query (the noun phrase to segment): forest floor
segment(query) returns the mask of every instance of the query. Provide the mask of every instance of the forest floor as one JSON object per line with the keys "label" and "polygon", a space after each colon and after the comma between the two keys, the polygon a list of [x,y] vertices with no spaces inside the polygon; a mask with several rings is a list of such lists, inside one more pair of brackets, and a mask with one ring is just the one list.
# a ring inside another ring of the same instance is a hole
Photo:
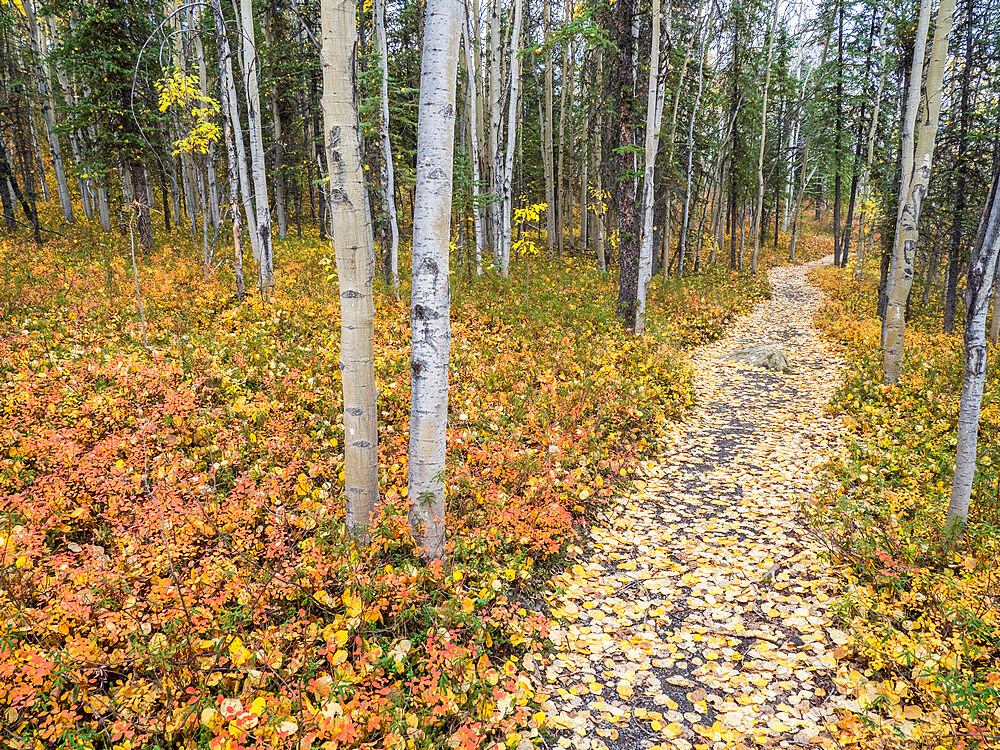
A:
{"label": "forest floor", "polygon": [[[770,270],[773,298],[736,321],[724,337],[692,353],[696,408],[665,434],[659,459],[642,464],[644,477],[590,532],[591,546],[578,561],[555,578],[550,603],[558,623],[550,635],[556,650],[542,668],[548,726],[559,730],[558,747],[597,748],[672,748],[753,746],[834,745],[830,734],[841,698],[833,683],[848,635],[834,627],[832,609],[837,585],[799,510],[822,481],[821,466],[842,451],[843,424],[827,408],[842,375],[843,362],[812,322],[824,295],[807,280],[812,264]],[[722,359],[733,351],[757,345],[777,345],[788,355],[794,373],[778,374]]]}

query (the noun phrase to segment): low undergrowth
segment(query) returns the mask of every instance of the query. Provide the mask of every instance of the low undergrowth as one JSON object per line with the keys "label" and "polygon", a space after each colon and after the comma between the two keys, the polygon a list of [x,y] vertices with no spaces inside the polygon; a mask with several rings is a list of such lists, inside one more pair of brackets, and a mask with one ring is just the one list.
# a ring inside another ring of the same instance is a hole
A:
{"label": "low undergrowth", "polygon": [[138,263],[148,349],[144,347],[126,241],[79,229],[38,249],[24,237],[0,241],[0,409],[0,623],[0,734],[3,746],[80,748],[475,747],[491,742],[522,747],[540,732],[530,685],[533,647],[546,637],[548,621],[525,604],[546,568],[573,554],[581,525],[648,450],[661,424],[684,413],[693,397],[680,347],[718,336],[727,321],[767,293],[766,281],[713,268],[692,279],[654,282],[649,303],[650,336],[635,339],[613,321],[614,281],[579,259],[514,264],[510,282],[453,271],[451,410],[447,474],[450,547],[447,566],[421,564],[405,524],[409,345],[408,307],[382,288],[377,294],[376,367],[379,390],[382,505],[367,549],[357,550],[344,536],[338,298],[329,245],[312,236],[277,243],[278,285],[272,301],[236,303],[225,267],[207,280],[181,236],[158,237],[158,251]]}
{"label": "low undergrowth", "polygon": [[834,400],[834,408],[843,416],[849,435],[846,458],[832,467],[832,485],[815,519],[844,580],[839,612],[852,638],[841,657],[853,652],[854,668],[842,667],[836,683],[842,692],[857,699],[856,712],[843,717],[841,740],[868,747],[945,748],[983,748],[1000,746],[1000,600],[995,567],[1000,540],[1000,451],[1000,375],[992,362],[983,403],[977,482],[969,526],[963,538],[946,532],[944,523],[954,466],[957,418],[962,381],[962,336],[945,336],[918,322],[907,330],[904,375],[896,386],[881,384],[880,324],[875,309],[878,269],[873,263],[860,283],[853,280],[853,269],[822,268],[813,276],[829,296],[820,323],[843,347],[848,364],[845,380]]}

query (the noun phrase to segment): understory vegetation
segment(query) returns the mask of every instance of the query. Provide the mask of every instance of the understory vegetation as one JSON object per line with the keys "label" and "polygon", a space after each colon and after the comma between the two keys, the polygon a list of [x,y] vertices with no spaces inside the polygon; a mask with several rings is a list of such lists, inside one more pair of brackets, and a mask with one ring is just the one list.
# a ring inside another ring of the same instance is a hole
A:
{"label": "understory vegetation", "polygon": [[132,267],[128,239],[80,228],[38,247],[25,236],[0,242],[0,409],[0,623],[0,701],[6,747],[138,748],[349,747],[478,747],[490,739],[513,746],[544,729],[531,692],[532,654],[544,642],[549,620],[531,596],[549,567],[573,552],[581,528],[637,461],[650,454],[658,428],[690,407],[693,393],[681,348],[719,336],[728,320],[768,294],[766,275],[745,276],[716,265],[686,279],[655,279],[649,293],[649,335],[639,339],[613,321],[615,280],[578,257],[514,262],[510,282],[453,268],[451,403],[447,464],[449,551],[447,564],[423,564],[413,547],[406,515],[409,330],[408,307],[385,288],[376,293],[376,349],[382,506],[364,550],[345,537],[337,285],[329,245],[311,234],[277,243],[282,267],[272,300],[236,303],[226,266],[207,278],[178,234],[157,237],[157,250]]}
{"label": "understory vegetation", "polygon": [[956,431],[963,374],[961,337],[939,333],[940,315],[914,305],[906,336],[905,366],[899,383],[885,386],[881,381],[880,321],[876,315],[878,264],[865,267],[862,282],[826,266],[813,274],[829,299],[819,323],[841,344],[849,365],[833,406],[842,415],[849,434],[844,459],[831,467],[831,490],[812,511],[844,582],[839,610],[852,639],[840,655],[853,657],[836,678],[841,691],[857,697],[857,715],[843,719],[841,742],[855,741],[867,746],[922,748],[996,748],[1000,739],[1000,593],[995,567],[1000,545],[1000,377],[993,361],[988,373],[980,425],[977,479],[965,536],[946,532],[945,519],[955,462]]}

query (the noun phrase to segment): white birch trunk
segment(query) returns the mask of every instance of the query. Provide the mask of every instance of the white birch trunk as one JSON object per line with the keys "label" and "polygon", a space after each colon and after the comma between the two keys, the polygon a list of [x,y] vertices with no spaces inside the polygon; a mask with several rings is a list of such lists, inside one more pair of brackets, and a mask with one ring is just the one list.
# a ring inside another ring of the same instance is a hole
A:
{"label": "white birch trunk", "polygon": [[660,65],[660,31],[661,23],[660,0],[652,0],[652,35],[649,68],[644,153],[644,174],[642,200],[642,220],[639,252],[637,298],[634,325],[635,335],[644,333],[646,292],[652,273],[653,211],[654,196],[653,183],[655,162],[658,143],[659,121],[662,115],[663,85],[659,79]]}
{"label": "white birch trunk", "polygon": [[776,27],[778,12],[778,0],[771,0],[774,4],[770,28],[767,59],[762,104],[760,145],[757,171],[758,177],[758,192],[753,222],[754,246],[751,262],[751,273],[756,274],[757,270],[762,228],[762,216],[765,186],[764,181],[763,164],[766,139],[766,132],[768,97]]}
{"label": "white birch trunk", "polygon": [[998,172],[994,178],[989,200],[983,217],[984,227],[974,249],[968,271],[965,299],[967,309],[964,334],[964,374],[957,433],[956,463],[947,518],[948,525],[964,526],[968,516],[977,455],[979,419],[987,366],[986,322],[991,290],[995,282],[1000,242],[1000,202],[997,195]]}
{"label": "white birch trunk", "polygon": [[216,37],[218,53],[220,58],[220,88],[225,90],[224,101],[228,103],[229,117],[237,160],[237,169],[244,212],[253,257],[259,263],[262,255],[261,237],[257,230],[256,215],[250,185],[245,148],[232,63],[233,53],[220,0],[213,0],[212,6],[216,19]]}
{"label": "white birch trunk", "polygon": [[473,215],[475,246],[475,266],[477,275],[482,275],[483,221],[479,195],[480,183],[478,117],[478,79],[476,60],[474,51],[475,37],[473,31],[471,10],[467,4],[465,18],[465,50],[469,84],[468,93],[472,179],[473,185]]}
{"label": "white birch trunk", "polygon": [[42,46],[40,33],[31,0],[23,0],[23,6],[29,30],[31,47],[37,61],[37,65],[35,73],[39,99],[56,179],[59,198],[64,220],[70,223],[75,222],[71,195],[64,170],[60,140],[56,132],[55,107],[48,72],[43,59],[45,51]]}
{"label": "white birch trunk", "polygon": [[375,263],[372,229],[367,214],[357,103],[355,62],[357,54],[356,0],[323,0],[321,7],[323,90],[322,100],[326,159],[329,175],[328,190],[332,237],[336,260],[341,312],[341,348],[340,363],[344,401],[343,407],[346,513],[347,527],[360,537],[365,534],[379,498],[378,467],[377,389],[374,366],[374,313],[373,286]]}
{"label": "white birch trunk", "polygon": [[515,0],[513,28],[510,43],[510,61],[508,66],[510,78],[507,124],[507,138],[502,175],[501,194],[501,206],[502,236],[501,275],[506,279],[509,274],[510,256],[512,241],[511,219],[512,215],[512,188],[513,164],[516,144],[520,75],[519,55],[522,14],[522,0]]}
{"label": "white birch trunk", "polygon": [[499,202],[500,198],[498,188],[501,179],[500,172],[500,136],[502,124],[501,63],[502,38],[500,19],[500,0],[493,0],[491,5],[490,34],[490,66],[489,87],[490,117],[488,138],[491,196],[487,211],[489,243],[493,251],[494,268],[499,269],[501,264]]}
{"label": "white birch trunk", "polygon": [[246,90],[251,170],[254,193],[254,204],[256,215],[256,231],[260,238],[259,277],[259,289],[262,295],[267,295],[273,285],[273,258],[270,210],[267,187],[265,153],[264,155],[258,77],[259,60],[256,49],[252,0],[239,0],[240,7],[241,47],[241,56],[243,64],[243,74]]}
{"label": "white birch trunk", "polygon": [[546,213],[546,239],[549,258],[553,258],[555,254],[556,232],[556,195],[553,158],[553,83],[551,49],[549,45],[551,26],[550,0],[543,0],[543,29],[545,49],[544,54],[544,116],[540,124],[542,131],[542,152],[547,206]]}
{"label": "white birch trunk", "polygon": [[[907,196],[901,212],[897,227],[893,267],[895,271],[891,284],[884,325],[885,338],[883,361],[883,379],[887,384],[898,381],[901,371],[905,333],[905,313],[906,301],[913,283],[920,216],[923,199],[927,194],[943,90],[943,76],[948,54],[948,45],[954,17],[955,0],[941,0],[935,24],[934,39],[925,85],[926,95],[925,118],[920,124],[916,148],[913,157],[913,176],[908,180]],[[919,77],[915,82],[919,89]]]}
{"label": "white birch trunk", "polygon": [[399,294],[398,251],[399,239],[398,221],[395,200],[395,179],[392,149],[389,134],[389,105],[388,58],[385,22],[385,0],[375,0],[375,40],[381,68],[381,110],[380,135],[383,163],[383,207],[388,217],[390,233],[389,262],[389,273],[393,290],[398,300]]}
{"label": "white birch trunk", "polygon": [[[891,291],[895,284],[895,276],[899,250],[899,239],[903,210],[908,198],[910,181],[913,174],[916,123],[920,102],[923,80],[923,71],[925,52],[932,6],[932,0],[921,0],[912,59],[908,91],[901,126],[901,167],[896,226],[891,262],[888,270],[887,287]],[[882,342],[884,348],[888,334],[887,321],[887,314],[882,326]]]}
{"label": "white birch trunk", "polygon": [[426,558],[441,559],[445,545],[445,466],[448,413],[448,372],[451,335],[450,326],[449,250],[454,150],[455,100],[459,34],[463,9],[461,0],[428,0],[426,5],[418,114],[411,304],[411,395],[408,494],[411,503],[410,520],[417,546]]}

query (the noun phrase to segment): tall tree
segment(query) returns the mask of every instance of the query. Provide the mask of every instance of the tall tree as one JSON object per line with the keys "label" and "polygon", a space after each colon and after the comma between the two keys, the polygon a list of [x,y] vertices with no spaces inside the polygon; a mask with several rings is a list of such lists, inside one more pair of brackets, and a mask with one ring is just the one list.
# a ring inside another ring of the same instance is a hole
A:
{"label": "tall tree", "polygon": [[357,102],[355,61],[357,57],[356,0],[322,0],[321,13],[323,68],[323,114],[332,238],[336,258],[341,314],[341,344],[340,369],[342,374],[346,510],[347,525],[354,533],[365,533],[379,497],[378,468],[377,389],[374,366],[374,316],[373,283],[375,272],[374,244],[367,212]]}
{"label": "tall tree", "polygon": [[[896,382],[900,378],[905,332],[905,307],[913,282],[916,250],[923,199],[927,193],[942,97],[943,79],[956,0],[941,0],[935,24],[934,39],[925,84],[925,96],[924,115],[919,122],[919,131],[913,158],[913,173],[906,186],[906,197],[898,222],[894,264],[895,272],[886,310],[883,367],[883,378],[886,383]],[[909,84],[920,86],[919,76]]]}
{"label": "tall tree", "polygon": [[449,249],[454,147],[455,104],[459,32],[464,10],[460,0],[426,0],[418,112],[416,182],[414,200],[412,281],[411,286],[411,392],[408,493],[411,504],[410,520],[418,547],[426,558],[442,558],[445,545],[445,463],[448,410],[448,373],[451,336],[450,324]]}

